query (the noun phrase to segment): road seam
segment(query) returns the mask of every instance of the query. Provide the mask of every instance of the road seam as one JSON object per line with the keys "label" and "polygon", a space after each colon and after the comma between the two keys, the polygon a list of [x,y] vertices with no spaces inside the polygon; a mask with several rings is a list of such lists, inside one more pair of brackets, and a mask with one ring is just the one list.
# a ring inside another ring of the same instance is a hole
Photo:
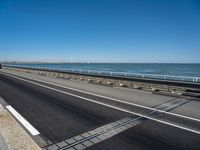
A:
{"label": "road seam", "polygon": [[[133,116],[129,117],[127,117],[111,123],[105,125],[97,128],[93,130],[75,136],[71,138],[49,146],[43,149],[48,150],[64,150],[77,149],[81,150],[87,148],[105,140],[114,136],[139,124],[147,120],[149,120],[142,117],[138,117],[136,118]],[[188,102],[188,100],[182,101],[184,100],[179,99],[175,99],[175,100],[164,103],[157,106],[156,108],[168,111],[179,106]],[[145,114],[152,115],[156,115],[156,111],[151,111]]]}

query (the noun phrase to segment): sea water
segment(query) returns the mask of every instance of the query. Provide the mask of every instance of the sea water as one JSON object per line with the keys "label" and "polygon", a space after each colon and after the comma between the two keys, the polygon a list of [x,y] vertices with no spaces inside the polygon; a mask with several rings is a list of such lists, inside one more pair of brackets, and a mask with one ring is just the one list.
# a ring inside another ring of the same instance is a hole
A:
{"label": "sea water", "polygon": [[133,73],[146,74],[165,75],[184,76],[196,77],[200,77],[200,64],[185,64],[165,63],[35,63],[27,64],[23,63],[25,64],[13,64],[18,66],[35,67],[43,67],[52,68],[63,69],[86,70],[103,71],[116,72]]}

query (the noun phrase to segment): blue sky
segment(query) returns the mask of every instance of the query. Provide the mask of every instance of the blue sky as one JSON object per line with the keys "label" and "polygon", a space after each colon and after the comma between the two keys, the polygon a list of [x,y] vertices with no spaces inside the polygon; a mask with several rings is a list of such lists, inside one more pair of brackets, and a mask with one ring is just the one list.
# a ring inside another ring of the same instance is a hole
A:
{"label": "blue sky", "polygon": [[175,62],[200,63],[200,1],[190,0],[0,0],[0,60],[31,61],[53,61],[60,62],[64,61],[83,62]]}

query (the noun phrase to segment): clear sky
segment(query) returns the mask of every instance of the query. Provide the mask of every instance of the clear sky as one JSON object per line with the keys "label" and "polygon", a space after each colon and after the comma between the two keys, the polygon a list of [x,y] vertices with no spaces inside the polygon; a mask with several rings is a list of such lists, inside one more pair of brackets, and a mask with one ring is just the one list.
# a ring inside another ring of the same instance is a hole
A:
{"label": "clear sky", "polygon": [[200,62],[200,0],[110,0],[0,0],[0,60],[31,61],[54,61],[59,62],[63,61],[84,62],[184,62],[191,63]]}

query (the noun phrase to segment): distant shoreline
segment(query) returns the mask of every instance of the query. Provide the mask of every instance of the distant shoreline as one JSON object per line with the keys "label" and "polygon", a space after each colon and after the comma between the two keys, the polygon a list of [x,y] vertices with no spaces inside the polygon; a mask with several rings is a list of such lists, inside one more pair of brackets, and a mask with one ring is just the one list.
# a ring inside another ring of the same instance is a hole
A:
{"label": "distant shoreline", "polygon": [[161,63],[157,62],[159,63],[155,62],[0,62],[2,64],[200,64],[200,61],[199,63],[195,63],[191,62],[192,63],[180,62],[175,62],[177,63],[173,62],[172,63],[168,62],[159,62]]}
{"label": "distant shoreline", "polygon": [[200,77],[200,63],[74,63],[45,63],[39,62],[37,63],[14,63],[6,64],[4,65],[8,65],[20,67],[25,67],[42,68],[46,68],[64,70],[82,71],[91,72],[107,72],[112,73],[110,72],[125,73],[146,74],[163,75],[184,76]]}

